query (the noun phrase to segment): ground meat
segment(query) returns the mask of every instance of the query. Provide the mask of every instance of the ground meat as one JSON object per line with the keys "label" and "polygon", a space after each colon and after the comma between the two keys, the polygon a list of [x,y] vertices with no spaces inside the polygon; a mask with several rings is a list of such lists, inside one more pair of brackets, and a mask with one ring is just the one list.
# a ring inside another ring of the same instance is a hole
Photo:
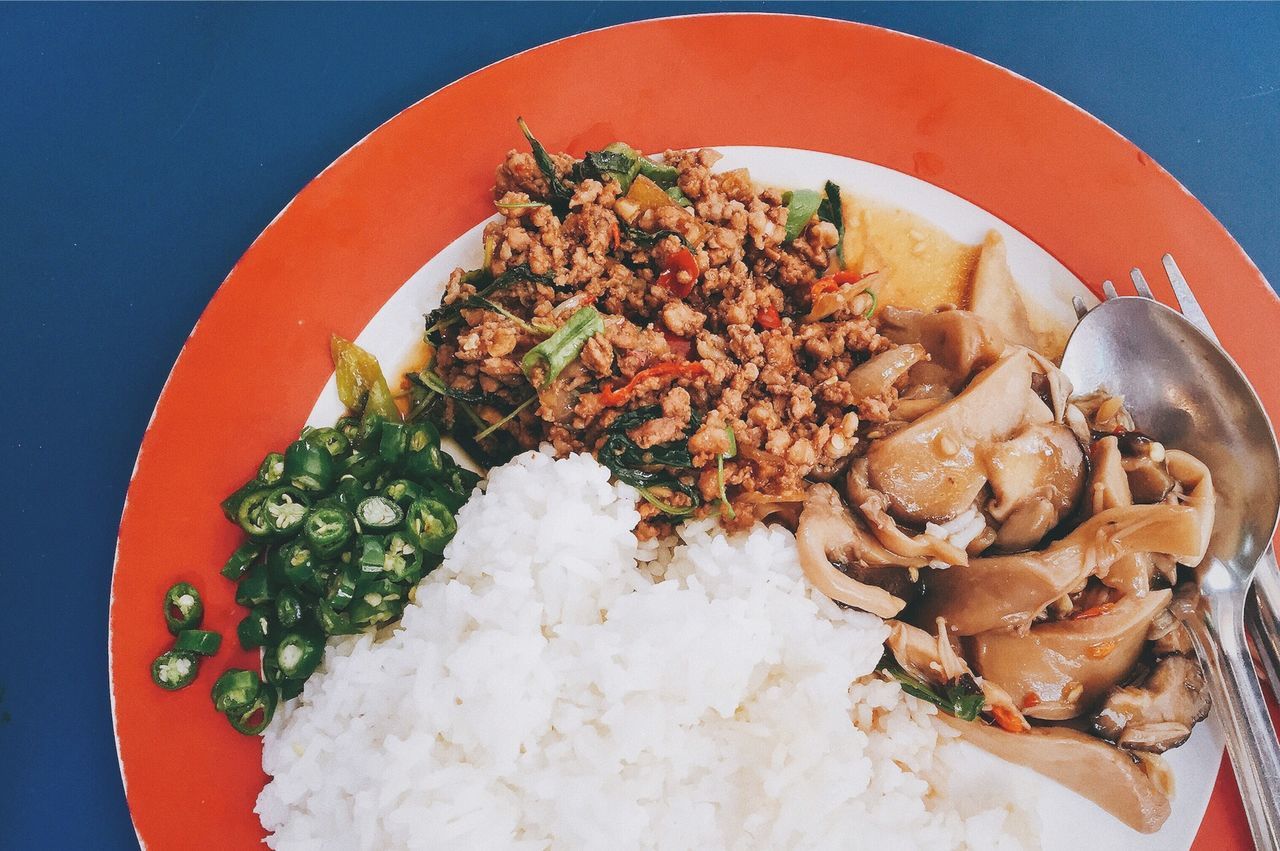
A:
{"label": "ground meat", "polygon": [[[846,379],[853,367],[889,345],[870,320],[842,315],[807,323],[812,283],[829,272],[838,235],[833,225],[814,219],[796,240],[784,240],[788,212],[779,190],[757,186],[745,170],[714,172],[718,153],[704,149],[664,153],[690,206],[621,204],[618,180],[597,178],[565,154],[552,154],[558,177],[572,193],[568,200],[550,198],[548,183],[530,152],[510,151],[497,170],[493,192],[503,216],[484,228],[490,268],[476,272],[454,271],[445,287],[444,305],[460,305],[495,278],[524,263],[538,280],[520,280],[486,296],[497,308],[466,306],[439,330],[432,368],[451,388],[488,394],[473,413],[493,422],[530,400],[533,390],[520,364],[524,354],[577,312],[591,306],[603,320],[603,331],[587,338],[569,367],[501,430],[520,447],[549,442],[558,453],[598,450],[620,414],[655,407],[648,419],[630,426],[626,436],[642,449],[686,441],[692,465],[668,470],[688,491],[661,496],[670,505],[699,504],[699,513],[718,512],[722,482],[742,524],[769,510],[771,497],[795,493],[814,467],[834,467],[856,450],[861,427],[886,422],[897,393],[856,399]],[[698,275],[658,281],[668,264],[684,250],[694,255]],[[643,502],[641,535],[657,534],[669,516]],[[442,406],[447,425],[468,423],[455,399]]]}

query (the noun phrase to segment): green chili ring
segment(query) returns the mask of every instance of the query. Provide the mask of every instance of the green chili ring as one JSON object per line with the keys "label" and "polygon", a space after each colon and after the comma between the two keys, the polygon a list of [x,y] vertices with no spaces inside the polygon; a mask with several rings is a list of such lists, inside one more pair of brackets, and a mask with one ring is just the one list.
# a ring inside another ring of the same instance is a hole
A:
{"label": "green chili ring", "polygon": [[284,478],[288,483],[301,490],[311,492],[326,491],[332,486],[334,478],[334,465],[332,456],[326,448],[306,439],[299,439],[290,444],[285,453],[284,460]]}
{"label": "green chili ring", "polygon": [[426,552],[442,554],[444,549],[457,531],[457,526],[452,512],[441,502],[428,498],[419,498],[412,503],[406,514],[405,531],[409,541]]}
{"label": "green chili ring", "polygon": [[404,519],[404,511],[398,504],[388,497],[380,495],[371,495],[360,501],[355,511],[355,517],[362,529],[373,531],[385,531],[393,529],[399,525]]}
{"label": "green chili ring", "polygon": [[188,652],[204,656],[211,656],[216,654],[221,647],[222,637],[218,632],[196,629],[188,629],[178,633],[175,644],[175,649],[179,651]]}
{"label": "green chili ring", "polygon": [[282,486],[271,490],[262,504],[262,508],[272,537],[283,538],[296,534],[300,529],[310,507],[310,500],[300,489],[289,486]]}
{"label": "green chili ring", "polygon": [[243,669],[230,668],[221,674],[212,687],[211,697],[216,710],[222,714],[241,713],[250,708],[256,699],[261,688],[261,681],[256,673]]}
{"label": "green chili ring", "polygon": [[190,583],[180,582],[170,587],[165,594],[164,603],[164,616],[169,631],[176,635],[181,631],[199,627],[202,621],[204,609],[200,594]]}
{"label": "green chili ring", "polygon": [[353,532],[353,519],[350,512],[334,507],[324,507],[313,510],[304,523],[303,530],[305,537],[313,552],[323,558],[334,555],[348,542]]}
{"label": "green chili ring", "polygon": [[228,713],[227,717],[233,728],[244,735],[256,735],[261,733],[270,723],[278,702],[278,695],[275,686],[260,687],[251,705],[242,711]]}
{"label": "green chili ring", "polygon": [[184,688],[191,684],[198,674],[199,658],[193,653],[175,649],[163,653],[153,661],[151,668],[153,682],[163,689],[172,691]]}

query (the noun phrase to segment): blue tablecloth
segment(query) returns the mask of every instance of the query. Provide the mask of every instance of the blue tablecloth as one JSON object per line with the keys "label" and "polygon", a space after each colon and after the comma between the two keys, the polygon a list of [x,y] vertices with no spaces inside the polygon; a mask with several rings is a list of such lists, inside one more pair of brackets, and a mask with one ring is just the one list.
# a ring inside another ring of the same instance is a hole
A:
{"label": "blue tablecloth", "polygon": [[0,335],[5,537],[0,569],[5,606],[0,621],[0,848],[124,848],[136,845],[122,793],[111,730],[106,675],[107,602],[116,529],[137,446],[169,367],[201,310],[244,248],[305,182],[371,129],[420,97],[479,67],[541,42],[626,20],[703,11],[764,8],[861,20],[951,44],[1013,69],[1076,102],[1129,137],[1173,173],[1219,217],[1273,282],[1280,283],[1280,50],[1280,5],[832,5],[583,3],[552,5],[0,5]]}

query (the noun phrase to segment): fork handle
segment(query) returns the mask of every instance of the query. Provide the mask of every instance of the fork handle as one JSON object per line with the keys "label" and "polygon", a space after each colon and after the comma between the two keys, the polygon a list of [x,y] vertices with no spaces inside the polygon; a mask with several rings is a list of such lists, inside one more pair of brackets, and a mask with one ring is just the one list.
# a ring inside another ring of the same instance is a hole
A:
{"label": "fork handle", "polygon": [[1246,625],[1267,676],[1270,688],[1277,701],[1280,701],[1280,572],[1273,547],[1268,546],[1255,567],[1253,584],[1254,592],[1252,603],[1246,610]]}
{"label": "fork handle", "polygon": [[1208,671],[1208,679],[1219,720],[1225,730],[1227,747],[1255,844],[1258,849],[1280,849],[1280,748],[1244,638],[1244,595],[1233,589],[1205,595],[1202,611],[1188,617],[1186,622],[1195,640],[1198,652]]}

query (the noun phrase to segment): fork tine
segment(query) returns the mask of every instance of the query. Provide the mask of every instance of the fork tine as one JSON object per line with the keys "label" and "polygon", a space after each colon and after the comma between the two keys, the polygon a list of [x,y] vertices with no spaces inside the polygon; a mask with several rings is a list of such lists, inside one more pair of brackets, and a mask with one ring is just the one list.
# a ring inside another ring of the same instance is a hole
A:
{"label": "fork tine", "polygon": [[1104,300],[1110,300],[1118,297],[1117,291],[1111,280],[1105,280],[1103,284]]}
{"label": "fork tine", "polygon": [[1138,295],[1151,300],[1155,300],[1151,290],[1142,272],[1138,267],[1134,267],[1131,271],[1131,278]]}
{"label": "fork tine", "polygon": [[1164,254],[1162,261],[1166,274],[1171,284],[1182,313],[1190,322],[1215,343],[1221,345],[1185,278],[1176,264],[1171,254]]}
{"label": "fork tine", "polygon": [[1072,297],[1072,301],[1073,307],[1078,319],[1082,319],[1088,313],[1088,309],[1081,297],[1077,295]]}

